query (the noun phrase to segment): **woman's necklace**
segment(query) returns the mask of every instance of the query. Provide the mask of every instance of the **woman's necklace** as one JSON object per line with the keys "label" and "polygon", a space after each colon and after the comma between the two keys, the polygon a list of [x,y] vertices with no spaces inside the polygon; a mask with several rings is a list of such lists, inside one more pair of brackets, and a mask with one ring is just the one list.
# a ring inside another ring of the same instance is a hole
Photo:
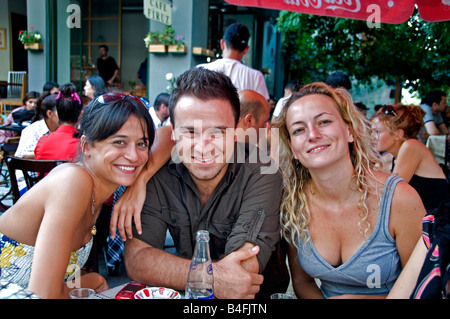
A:
{"label": "woman's necklace", "polygon": [[[92,195],[91,208],[91,212],[93,216],[95,213],[95,200],[94,191],[92,191]],[[96,235],[97,232],[95,224],[94,225],[91,231],[91,233],[92,235]]]}

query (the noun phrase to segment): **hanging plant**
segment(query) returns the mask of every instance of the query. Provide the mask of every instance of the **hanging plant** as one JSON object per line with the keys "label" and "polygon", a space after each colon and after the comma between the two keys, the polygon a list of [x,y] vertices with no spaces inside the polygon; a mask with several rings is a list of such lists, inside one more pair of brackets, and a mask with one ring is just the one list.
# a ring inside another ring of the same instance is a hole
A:
{"label": "hanging plant", "polygon": [[32,26],[30,27],[31,31],[24,30],[19,31],[19,35],[18,39],[20,40],[22,44],[30,44],[39,43],[42,37],[42,36],[39,32],[35,31],[32,31],[35,28]]}

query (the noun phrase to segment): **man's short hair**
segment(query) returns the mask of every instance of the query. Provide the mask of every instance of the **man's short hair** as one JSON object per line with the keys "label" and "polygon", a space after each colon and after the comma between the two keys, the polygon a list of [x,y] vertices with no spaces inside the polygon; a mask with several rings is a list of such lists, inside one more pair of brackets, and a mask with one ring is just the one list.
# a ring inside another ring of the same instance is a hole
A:
{"label": "man's short hair", "polygon": [[447,94],[443,91],[439,90],[436,90],[428,92],[425,98],[424,103],[428,105],[428,106],[432,106],[433,103],[437,103],[438,104],[440,103],[443,96],[447,96]]}
{"label": "man's short hair", "polygon": [[169,103],[169,112],[172,125],[175,126],[174,109],[179,99],[183,96],[191,96],[204,101],[215,99],[225,100],[230,103],[235,120],[235,127],[239,121],[240,109],[240,103],[238,94],[236,89],[229,77],[220,72],[213,71],[203,68],[194,67],[179,76],[176,82],[176,88],[171,92]]}
{"label": "man's short hair", "polygon": [[337,88],[342,87],[348,90],[352,89],[352,85],[348,75],[341,71],[337,71],[331,74],[330,74],[326,80],[326,84],[334,88]]}
{"label": "man's short hair", "polygon": [[291,91],[292,92],[297,92],[301,87],[302,86],[300,81],[295,79],[289,81],[288,82],[285,86],[285,89],[287,89]]}
{"label": "man's short hair", "polygon": [[99,48],[104,48],[106,52],[109,52],[109,47],[106,45],[100,45]]}
{"label": "man's short hair", "polygon": [[170,95],[167,93],[162,93],[158,94],[154,102],[154,103],[153,107],[155,111],[158,111],[161,105],[163,104],[167,106],[169,105],[169,101]]}
{"label": "man's short hair", "polygon": [[242,24],[234,23],[227,27],[225,31],[223,38],[229,48],[234,49],[239,51],[243,51],[247,48],[250,35],[248,28]]}

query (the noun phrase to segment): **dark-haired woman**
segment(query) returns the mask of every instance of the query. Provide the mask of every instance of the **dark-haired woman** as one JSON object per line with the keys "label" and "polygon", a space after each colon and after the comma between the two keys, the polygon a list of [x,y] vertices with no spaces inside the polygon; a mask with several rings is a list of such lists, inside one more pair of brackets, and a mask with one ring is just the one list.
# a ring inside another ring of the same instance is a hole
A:
{"label": "dark-haired woman", "polygon": [[56,109],[56,95],[46,91],[42,93],[38,101],[34,116],[31,121],[33,122],[22,131],[18,147],[15,154],[16,157],[30,158],[34,158],[34,150],[39,139],[43,136],[55,131],[58,127],[58,115]]}
{"label": "dark-haired woman", "polygon": [[[91,288],[99,292],[108,288],[105,279],[97,273],[89,273],[80,277],[70,273],[81,268],[89,254],[95,231],[94,227],[103,202],[121,185],[128,186],[134,183],[137,177],[146,165],[154,138],[152,121],[145,105],[137,98],[121,94],[106,94],[91,102],[83,114],[80,124],[80,154],[77,162],[63,164],[55,168],[42,180],[21,197],[18,202],[0,217],[0,278],[22,285],[43,298],[68,298],[69,286],[78,286]],[[71,285],[66,284],[65,280],[75,278]]]}
{"label": "dark-haired woman", "polygon": [[59,120],[59,126],[57,130],[47,135],[41,137],[38,142],[34,151],[35,155],[35,159],[46,160],[66,160],[73,161],[77,154],[77,150],[79,142],[79,138],[73,136],[78,132],[76,128],[79,122],[81,112],[83,108],[81,100],[75,90],[77,88],[71,85],[63,85],[56,98],[56,107]]}
{"label": "dark-haired woman", "polygon": [[[13,115],[16,112],[23,110],[30,111],[30,112],[36,109],[37,104],[39,96],[40,96],[39,92],[31,91],[26,94],[23,100],[23,106],[15,108],[15,109],[11,111],[11,112],[6,119],[3,124],[5,126],[9,126],[14,122],[15,122]],[[0,130],[0,143],[1,143],[5,142],[8,138],[13,137],[18,135],[18,132],[6,130]],[[27,119],[30,120],[30,118]]]}
{"label": "dark-haired woman", "polygon": [[88,78],[83,89],[84,91],[84,95],[91,99],[93,99],[108,92],[107,88],[103,79],[99,76],[94,75]]}

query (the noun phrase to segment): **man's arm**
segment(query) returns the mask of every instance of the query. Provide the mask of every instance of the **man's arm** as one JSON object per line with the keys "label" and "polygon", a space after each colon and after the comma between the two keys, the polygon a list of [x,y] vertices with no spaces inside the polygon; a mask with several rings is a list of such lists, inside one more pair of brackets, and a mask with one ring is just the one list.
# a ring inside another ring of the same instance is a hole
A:
{"label": "man's arm", "polygon": [[115,69],[113,76],[106,82],[111,85],[112,85],[118,74],[119,70],[120,69]]}
{"label": "man's arm", "polygon": [[448,133],[448,130],[445,124],[446,123],[442,123],[438,126],[438,130],[439,130],[441,135],[444,135]]}
{"label": "man's arm", "polygon": [[[188,274],[190,266],[190,260],[173,255],[162,250],[151,246],[140,240],[134,238],[125,242],[125,261],[127,273],[130,279],[150,285],[169,287],[182,291],[186,288]],[[214,293],[217,298],[254,298],[255,294],[259,291],[259,287],[263,281],[263,276],[253,272],[248,271],[242,264],[249,260],[253,259],[259,251],[258,247],[247,248],[246,246],[213,263],[214,281]]]}
{"label": "man's arm", "polygon": [[442,134],[438,127],[436,125],[434,121],[429,121],[425,123],[425,127],[428,134],[431,135],[440,135]]}

